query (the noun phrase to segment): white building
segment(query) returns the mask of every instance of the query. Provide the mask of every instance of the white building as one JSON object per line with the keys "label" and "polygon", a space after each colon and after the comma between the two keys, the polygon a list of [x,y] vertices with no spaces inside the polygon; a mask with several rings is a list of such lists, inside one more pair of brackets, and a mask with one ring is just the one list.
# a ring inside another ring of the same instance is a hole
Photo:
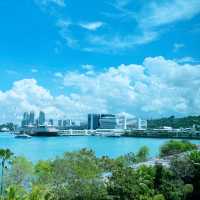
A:
{"label": "white building", "polygon": [[125,129],[132,130],[146,130],[147,128],[147,120],[144,120],[139,118],[123,115],[118,115],[117,118],[117,127],[118,129],[122,129],[127,130]]}
{"label": "white building", "polygon": [[100,129],[116,129],[117,127],[117,119],[115,115],[109,114],[101,114],[99,121],[100,125]]}

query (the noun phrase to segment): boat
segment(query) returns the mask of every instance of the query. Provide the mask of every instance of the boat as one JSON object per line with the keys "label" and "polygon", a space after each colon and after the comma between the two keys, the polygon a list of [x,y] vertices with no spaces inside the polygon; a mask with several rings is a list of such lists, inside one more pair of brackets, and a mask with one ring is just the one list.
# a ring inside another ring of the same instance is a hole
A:
{"label": "boat", "polygon": [[30,139],[32,137],[30,135],[24,134],[19,134],[15,135],[15,138],[26,139]]}
{"label": "boat", "polygon": [[37,127],[28,127],[23,129],[22,132],[30,136],[46,137],[51,137],[58,136],[59,134],[59,130],[55,128],[52,126],[45,125],[41,125]]}

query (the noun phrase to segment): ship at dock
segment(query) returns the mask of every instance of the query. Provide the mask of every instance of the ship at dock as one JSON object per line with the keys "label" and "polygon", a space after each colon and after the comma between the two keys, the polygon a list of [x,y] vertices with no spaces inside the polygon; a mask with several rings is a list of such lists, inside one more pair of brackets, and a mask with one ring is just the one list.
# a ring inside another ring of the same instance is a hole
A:
{"label": "ship at dock", "polygon": [[52,137],[57,136],[59,135],[59,131],[53,124],[52,120],[48,120],[50,121],[48,123],[45,118],[45,113],[42,111],[39,112],[39,114],[38,118],[35,119],[35,114],[32,110],[30,113],[26,112],[24,113],[23,118],[21,124],[21,128],[19,128],[19,131],[18,135],[23,135],[23,134],[31,136],[44,137]]}
{"label": "ship at dock", "polygon": [[41,126],[35,127],[30,127],[32,126],[25,127],[20,130],[20,134],[26,134],[30,136],[45,137],[54,137],[59,135],[59,130],[52,126],[42,125]]}

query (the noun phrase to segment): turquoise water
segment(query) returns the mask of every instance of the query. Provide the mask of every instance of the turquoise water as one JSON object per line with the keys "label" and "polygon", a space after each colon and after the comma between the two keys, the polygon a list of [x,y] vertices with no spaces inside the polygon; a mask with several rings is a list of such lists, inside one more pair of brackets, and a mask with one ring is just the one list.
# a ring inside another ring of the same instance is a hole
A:
{"label": "turquoise water", "polygon": [[[153,157],[158,155],[160,145],[161,145],[169,139],[140,138],[121,137],[119,138],[104,137],[94,136],[79,136],[57,137],[34,137],[30,139],[15,139],[12,135],[8,134],[0,134],[0,148],[8,148],[12,150],[16,155],[22,155],[26,157],[30,160],[34,162],[43,159],[51,159],[61,155],[65,152],[70,151],[78,150],[82,148],[87,148],[91,149],[95,151],[97,156],[101,156],[106,155],[114,158],[121,155],[125,154],[129,152],[135,152],[141,147],[145,145],[150,149],[150,156]],[[192,140],[190,141],[196,144],[200,144],[200,140]]]}

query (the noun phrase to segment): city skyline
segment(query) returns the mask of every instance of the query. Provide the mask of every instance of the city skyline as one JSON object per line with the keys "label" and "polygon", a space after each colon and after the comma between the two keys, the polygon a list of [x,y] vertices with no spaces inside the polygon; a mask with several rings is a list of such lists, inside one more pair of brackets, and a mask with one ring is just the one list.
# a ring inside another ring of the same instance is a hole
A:
{"label": "city skyline", "polygon": [[56,119],[48,118],[48,116],[46,116],[45,112],[41,111],[37,114],[33,111],[29,111],[31,112],[24,112],[21,122],[21,128],[27,128],[50,127],[56,127],[62,130],[74,129],[81,130],[93,130],[102,129],[106,130],[108,129],[129,130],[133,129],[146,130],[147,128],[147,120],[142,119],[134,116],[128,116],[124,114],[117,114],[119,115],[111,114],[100,113],[98,114],[87,114],[87,120],[77,121],[70,119],[65,118],[61,119],[61,118]]}
{"label": "city skyline", "polygon": [[22,0],[19,4],[13,0],[0,1],[0,21],[2,25],[0,35],[0,63],[1,69],[0,90],[0,123],[18,120],[22,113],[28,110],[44,110],[51,118],[64,116],[67,112],[69,117],[80,118],[85,117],[85,113],[120,113],[121,111],[144,118],[155,118],[172,115],[176,116],[199,115],[200,105],[200,49],[199,45],[200,41],[200,0],[170,0],[160,1],[156,0],[145,2],[141,1],[121,0],[86,1],[70,0]]}

